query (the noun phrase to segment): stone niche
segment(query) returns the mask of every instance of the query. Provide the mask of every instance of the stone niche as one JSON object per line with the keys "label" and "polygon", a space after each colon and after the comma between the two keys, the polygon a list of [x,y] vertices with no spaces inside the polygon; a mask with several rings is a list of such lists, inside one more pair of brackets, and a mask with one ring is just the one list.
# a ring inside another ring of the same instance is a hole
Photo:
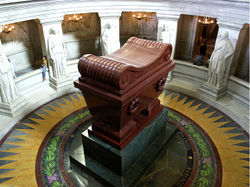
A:
{"label": "stone niche", "polygon": [[[209,20],[213,20],[213,23],[209,24],[203,24],[199,22],[197,22],[197,26],[196,30],[195,39],[194,45],[192,58],[194,59],[197,55],[200,55],[200,46],[202,46],[205,41],[206,43],[207,48],[206,53],[203,61],[204,65],[205,63],[210,57],[211,56],[214,49],[216,39],[218,32],[218,27],[217,22],[215,18],[208,18]],[[199,15],[198,19],[204,19],[204,17],[200,17]]]}
{"label": "stone niche", "polygon": [[157,39],[157,35],[158,21],[155,12],[140,12],[141,13],[141,14],[145,14],[148,16],[147,17],[140,20],[139,20],[132,16],[135,14],[135,15],[138,14],[139,12],[127,12],[123,12],[121,17],[120,20],[120,38],[121,46],[132,36],[139,37],[137,38],[142,38],[156,41]]}
{"label": "stone niche", "polygon": [[65,47],[65,52],[67,60],[78,59],[85,54],[90,54],[101,55],[101,49],[99,40],[100,32],[100,19],[97,13],[87,13],[83,14],[78,14],[74,16],[83,17],[79,20],[77,21],[69,20],[75,15],[65,15],[64,19],[62,23],[63,34]]}
{"label": "stone niche", "polygon": [[15,26],[14,30],[8,33],[1,32],[1,39],[5,53],[10,60],[13,65],[15,71],[17,72],[21,72],[25,69],[35,69],[40,67],[40,63],[39,63],[42,57],[42,52],[39,35],[37,23],[33,20],[22,22],[12,24],[10,24]]}
{"label": "stone niche", "polygon": [[181,15],[179,20],[178,23],[177,39],[176,43],[175,54],[175,59],[187,61],[192,61],[192,55],[194,46],[195,36],[197,26],[198,18],[197,16],[187,15]]}

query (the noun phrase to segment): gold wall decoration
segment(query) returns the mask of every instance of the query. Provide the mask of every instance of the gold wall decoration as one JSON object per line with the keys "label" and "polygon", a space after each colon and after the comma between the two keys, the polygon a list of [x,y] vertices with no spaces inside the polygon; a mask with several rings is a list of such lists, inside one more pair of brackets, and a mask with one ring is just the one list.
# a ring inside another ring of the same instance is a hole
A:
{"label": "gold wall decoration", "polygon": [[15,29],[15,26],[10,24],[5,24],[7,25],[2,25],[2,32],[5,33],[9,33]]}

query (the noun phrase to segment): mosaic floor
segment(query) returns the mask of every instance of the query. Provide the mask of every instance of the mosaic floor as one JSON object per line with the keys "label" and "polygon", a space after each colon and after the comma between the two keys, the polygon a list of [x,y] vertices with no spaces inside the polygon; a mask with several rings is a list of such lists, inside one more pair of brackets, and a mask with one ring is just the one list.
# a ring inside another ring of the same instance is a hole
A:
{"label": "mosaic floor", "polygon": [[[178,128],[174,138],[180,141],[171,142],[173,151],[177,147],[185,147],[184,157],[181,157],[177,163],[169,163],[165,155],[169,158],[177,156],[167,151],[163,151],[159,156],[161,163],[155,162],[149,168],[136,186],[170,186],[174,185],[179,186],[186,184],[186,186],[233,186],[238,187],[245,186],[249,186],[249,135],[237,125],[237,123],[221,112],[203,102],[190,97],[175,92],[165,91],[160,97],[161,103],[168,109],[167,119],[170,123]],[[75,183],[71,176],[75,172],[71,170],[67,156],[70,148],[67,146],[67,142],[74,137],[74,132],[82,127],[82,122],[88,124],[90,117],[83,97],[79,93],[74,93],[54,100],[42,106],[28,115],[22,120],[10,131],[0,143],[0,186],[71,186]],[[85,182],[82,180],[82,186],[100,186],[100,184],[90,177],[86,177]],[[176,183],[167,183],[167,181],[159,180],[162,175],[173,179],[177,176]],[[182,158],[185,167],[178,166],[179,171],[175,170]],[[156,173],[155,168],[160,168]]]}

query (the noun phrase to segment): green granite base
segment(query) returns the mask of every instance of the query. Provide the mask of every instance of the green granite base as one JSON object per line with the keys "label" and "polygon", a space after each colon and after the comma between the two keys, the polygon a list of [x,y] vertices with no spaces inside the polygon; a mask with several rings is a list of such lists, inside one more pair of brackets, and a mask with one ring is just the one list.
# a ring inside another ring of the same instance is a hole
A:
{"label": "green granite base", "polygon": [[136,183],[139,178],[150,165],[156,157],[159,152],[166,143],[170,138],[175,131],[176,127],[167,124],[167,110],[165,107],[162,112],[146,127],[121,151],[118,150],[105,143],[99,139],[88,134],[88,130],[85,130],[82,134],[82,139],[84,151],[84,155],[75,155],[71,154],[70,157],[72,162],[105,180],[105,181],[114,186],[130,186]]}

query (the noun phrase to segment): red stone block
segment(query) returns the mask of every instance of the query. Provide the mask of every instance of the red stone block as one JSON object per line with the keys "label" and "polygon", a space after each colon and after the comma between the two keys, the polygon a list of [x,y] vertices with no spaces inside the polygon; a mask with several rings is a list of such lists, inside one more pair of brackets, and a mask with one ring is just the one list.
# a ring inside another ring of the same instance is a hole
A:
{"label": "red stone block", "polygon": [[86,101],[88,107],[94,119],[90,133],[116,148],[121,150],[148,124],[152,121],[153,118],[159,114],[162,109],[158,97],[162,91],[168,74],[174,67],[175,63],[170,60],[172,49],[171,44],[165,44],[153,41],[131,37],[124,45],[124,46],[115,52],[109,55],[100,57],[93,55],[86,55],[81,58],[79,62],[78,67],[81,76],[78,81],[74,82],[75,86],[81,90]]}

